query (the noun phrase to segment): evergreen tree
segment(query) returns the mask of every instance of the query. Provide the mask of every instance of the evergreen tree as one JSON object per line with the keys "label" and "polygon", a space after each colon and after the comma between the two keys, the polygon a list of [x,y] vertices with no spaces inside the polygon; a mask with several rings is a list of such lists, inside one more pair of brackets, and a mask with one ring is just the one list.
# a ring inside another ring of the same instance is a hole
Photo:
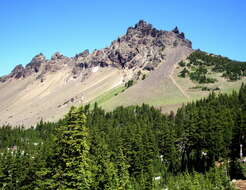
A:
{"label": "evergreen tree", "polygon": [[[66,120],[65,125],[58,127],[57,132],[57,138],[55,142],[54,153],[52,162],[53,168],[50,168],[51,176],[52,180],[48,179],[49,188],[52,189],[90,189],[92,181],[91,166],[91,162],[89,158],[89,150],[90,146],[88,129],[85,124],[86,122],[86,118],[83,112],[83,107],[77,108],[72,107],[65,119]],[[48,170],[46,173],[50,175]]]}

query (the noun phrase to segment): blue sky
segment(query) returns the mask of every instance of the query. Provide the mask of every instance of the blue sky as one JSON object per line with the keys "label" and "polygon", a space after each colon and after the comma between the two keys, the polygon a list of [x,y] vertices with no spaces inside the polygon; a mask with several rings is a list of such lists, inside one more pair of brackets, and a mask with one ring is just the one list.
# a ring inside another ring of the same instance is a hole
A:
{"label": "blue sky", "polygon": [[213,53],[220,54],[236,60],[246,61],[246,0],[141,0],[95,0],[91,1],[77,0],[0,0],[0,75],[8,74],[17,64],[27,64],[33,56],[41,52],[48,58],[55,52],[58,51],[70,57],[86,49],[92,50],[102,48],[110,44],[112,40],[125,33],[128,27],[138,22],[142,18],[157,28],[167,30],[171,30],[177,25],[193,43],[193,47]]}

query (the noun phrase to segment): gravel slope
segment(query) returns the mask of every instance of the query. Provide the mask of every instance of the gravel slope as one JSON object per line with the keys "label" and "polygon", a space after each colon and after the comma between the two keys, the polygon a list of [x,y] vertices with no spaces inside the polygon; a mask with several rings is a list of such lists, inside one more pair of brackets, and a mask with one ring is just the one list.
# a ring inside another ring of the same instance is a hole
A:
{"label": "gravel slope", "polygon": [[71,69],[66,68],[61,71],[49,74],[44,82],[40,82],[40,80],[36,80],[34,76],[23,79],[13,80],[6,83],[0,83],[0,125],[6,124],[17,125],[24,125],[29,127],[42,119],[48,121],[54,121],[63,117],[68,111],[72,105],[80,105],[89,101],[109,90],[122,83],[123,77],[122,71],[115,68],[110,67],[106,68],[101,68],[97,71],[91,74],[87,79],[82,82],[80,78],[76,79],[71,78]]}
{"label": "gravel slope", "polygon": [[166,61],[153,71],[150,74],[146,79],[142,81],[138,81],[135,85],[131,87],[124,92],[113,98],[108,102],[102,106],[107,109],[111,109],[119,105],[123,105],[125,106],[135,104],[147,103],[154,104],[155,100],[162,98],[167,98],[173,95],[172,93],[185,98],[181,91],[175,85],[170,78],[174,67],[179,61],[186,58],[193,50],[189,48],[185,47],[178,47],[176,48],[170,48],[165,50],[166,57]]}

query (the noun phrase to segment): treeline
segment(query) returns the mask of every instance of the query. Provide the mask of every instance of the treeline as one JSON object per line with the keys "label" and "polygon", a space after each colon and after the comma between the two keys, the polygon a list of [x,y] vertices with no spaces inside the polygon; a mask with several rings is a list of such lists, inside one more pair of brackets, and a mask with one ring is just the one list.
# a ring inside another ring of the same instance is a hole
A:
{"label": "treeline", "polygon": [[[240,155],[240,144],[243,144],[243,153],[245,154],[246,143],[244,138],[246,130],[246,86],[242,85],[240,91],[231,95],[218,95],[212,94],[207,98],[185,105],[177,111],[176,116],[172,113],[165,115],[159,110],[144,104],[140,106],[120,107],[111,112],[106,112],[96,105],[91,109],[89,105],[78,108],[72,108],[65,118],[56,123],[39,123],[36,128],[29,129],[2,127],[0,131],[1,148],[0,161],[0,188],[5,189],[142,189],[160,189],[166,187],[170,189],[183,189],[174,184],[175,180],[187,189],[201,189],[206,186],[208,190],[218,187],[231,189],[228,176],[235,177],[244,177],[244,173],[240,170],[244,167],[237,162]],[[215,162],[223,167],[215,168]],[[185,184],[189,182],[190,186]]]}
{"label": "treeline", "polygon": [[233,61],[225,57],[207,54],[208,53],[204,52],[198,50],[198,51],[193,52],[188,58],[188,62],[180,61],[179,65],[185,68],[180,72],[180,76],[183,77],[189,76],[191,80],[194,80],[200,83],[212,83],[216,82],[216,79],[207,76],[208,70],[210,67],[211,71],[216,72],[223,73],[222,76],[232,81],[241,79],[241,77],[245,77],[246,75],[246,62]]}
{"label": "treeline", "polygon": [[41,122],[37,124],[36,128],[32,127],[26,130],[24,126],[16,127],[12,127],[8,125],[0,127],[0,151],[4,151],[6,148],[13,149],[13,150],[18,148],[24,150],[32,149],[32,146],[36,146],[45,142],[43,141],[47,142],[50,140],[51,136],[54,132],[54,127],[60,123],[43,123],[43,121],[41,121]]}

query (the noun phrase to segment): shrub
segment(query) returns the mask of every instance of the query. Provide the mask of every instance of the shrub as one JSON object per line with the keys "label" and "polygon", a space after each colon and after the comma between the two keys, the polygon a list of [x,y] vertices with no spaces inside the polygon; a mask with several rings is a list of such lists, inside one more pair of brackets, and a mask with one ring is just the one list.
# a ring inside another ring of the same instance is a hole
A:
{"label": "shrub", "polygon": [[237,160],[232,161],[230,162],[230,166],[229,170],[231,178],[234,179],[245,179],[246,177],[246,164],[241,162]]}
{"label": "shrub", "polygon": [[185,78],[188,73],[189,75],[189,70],[185,68],[180,72],[180,75],[179,76],[183,78]]}
{"label": "shrub", "polygon": [[142,77],[142,81],[143,80],[146,78],[146,74],[145,73]]}
{"label": "shrub", "polygon": [[179,66],[184,67],[186,66],[184,65],[186,65],[184,61],[180,61],[182,62],[179,62]]}
{"label": "shrub", "polygon": [[210,88],[209,88],[205,86],[206,87],[202,87],[202,91],[210,91]]}
{"label": "shrub", "polygon": [[223,190],[228,189],[226,190],[231,190],[235,189],[233,187],[230,183],[230,179],[229,178],[226,174],[226,172],[225,168],[211,168],[207,173],[203,174],[196,172],[190,173],[186,172],[182,174],[176,175],[178,176],[168,175],[167,180],[166,180],[164,185],[166,189],[171,190]]}
{"label": "shrub", "polygon": [[132,86],[133,84],[133,80],[129,80],[126,84],[125,82],[125,87],[128,88]]}

